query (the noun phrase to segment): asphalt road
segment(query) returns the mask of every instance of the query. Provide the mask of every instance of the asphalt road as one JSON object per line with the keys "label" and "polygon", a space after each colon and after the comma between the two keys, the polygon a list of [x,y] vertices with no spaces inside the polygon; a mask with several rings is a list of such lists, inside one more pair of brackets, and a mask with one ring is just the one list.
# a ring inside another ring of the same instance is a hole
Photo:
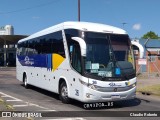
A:
{"label": "asphalt road", "polygon": [[[109,119],[116,120],[120,119],[125,120],[131,119],[131,120],[135,119],[136,120],[139,118],[143,120],[150,119],[157,120],[160,118],[156,117],[117,117],[115,116],[120,116],[127,113],[128,115],[127,111],[132,111],[132,113],[143,113],[142,111],[146,111],[147,113],[155,111],[159,111],[160,113],[160,100],[158,97],[152,96],[147,96],[139,94],[138,94],[136,99],[132,100],[115,102],[104,103],[106,106],[101,108],[102,104],[102,103],[99,103],[90,105],[89,109],[86,109],[87,104],[86,104],[73,100],[71,104],[63,104],[59,99],[58,95],[32,86],[31,85],[29,89],[25,89],[21,82],[19,82],[16,78],[16,73],[15,68],[0,68],[0,95],[2,99],[3,99],[14,107],[16,111],[42,111],[47,112],[47,115],[49,115],[53,116],[53,113],[48,113],[50,112],[54,112],[63,111],[63,112],[59,112],[56,117],[56,118],[63,117],[60,119],[66,119],[66,116],[67,117],[78,120],[84,119],[89,120],[104,120]],[[115,117],[108,117],[106,116],[107,112],[109,114],[114,114]],[[110,111],[114,111],[114,113],[109,113]],[[92,106],[98,106],[93,108]],[[64,112],[65,111],[70,111],[68,112]]]}

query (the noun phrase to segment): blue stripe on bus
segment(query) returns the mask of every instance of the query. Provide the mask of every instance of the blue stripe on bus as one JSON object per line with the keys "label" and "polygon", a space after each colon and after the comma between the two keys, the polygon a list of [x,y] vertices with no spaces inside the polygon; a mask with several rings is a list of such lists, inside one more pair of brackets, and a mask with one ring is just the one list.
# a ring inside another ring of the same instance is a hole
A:
{"label": "blue stripe on bus", "polygon": [[52,54],[48,54],[47,57],[47,70],[51,71],[52,65]]}
{"label": "blue stripe on bus", "polygon": [[[51,67],[51,61],[50,63],[51,59],[50,55],[49,57],[50,59],[47,60],[47,56],[48,56],[47,54],[43,55],[42,54],[40,55],[36,55],[22,56],[17,56],[19,61],[22,66],[28,66],[39,67],[43,67],[51,69],[52,65]],[[48,65],[47,63],[48,61]]]}

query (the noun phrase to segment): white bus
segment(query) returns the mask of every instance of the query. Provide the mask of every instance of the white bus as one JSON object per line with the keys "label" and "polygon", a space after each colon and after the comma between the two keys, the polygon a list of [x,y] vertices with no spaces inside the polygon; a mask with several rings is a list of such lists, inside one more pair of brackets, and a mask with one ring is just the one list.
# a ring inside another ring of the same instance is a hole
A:
{"label": "white bus", "polygon": [[136,79],[135,62],[131,42],[129,37],[127,33],[122,29],[107,25],[95,23],[83,22],[64,22],[41,31],[21,40],[18,42],[17,55],[16,59],[17,65],[16,69],[17,73],[17,79],[23,82],[23,83],[26,88],[31,85],[56,93],[58,93],[62,102],[67,103],[69,102],[70,98],[75,99],[79,101],[86,102],[102,102],[109,101],[126,100],[135,98],[136,92]]}

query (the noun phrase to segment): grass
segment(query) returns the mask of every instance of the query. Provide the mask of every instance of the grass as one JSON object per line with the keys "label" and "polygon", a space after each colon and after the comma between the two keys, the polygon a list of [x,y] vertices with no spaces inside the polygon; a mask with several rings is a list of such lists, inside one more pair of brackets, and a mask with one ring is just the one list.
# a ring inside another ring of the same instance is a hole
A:
{"label": "grass", "polygon": [[150,94],[158,96],[160,96],[160,84],[156,84],[156,85],[147,86],[143,87],[137,89],[137,92],[141,92],[143,94]]}
{"label": "grass", "polygon": [[0,97],[0,104],[4,102]]}
{"label": "grass", "polygon": [[9,104],[7,104],[1,97],[0,100],[0,110],[14,110],[13,106]]}

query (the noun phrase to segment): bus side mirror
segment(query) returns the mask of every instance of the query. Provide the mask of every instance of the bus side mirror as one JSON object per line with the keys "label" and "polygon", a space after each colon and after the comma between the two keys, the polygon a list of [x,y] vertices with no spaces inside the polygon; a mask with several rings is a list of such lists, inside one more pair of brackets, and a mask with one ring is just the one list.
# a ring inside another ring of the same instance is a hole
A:
{"label": "bus side mirror", "polygon": [[139,55],[140,53],[139,58],[143,58],[144,56],[144,49],[142,45],[138,42],[134,41],[131,41],[131,44],[137,46],[139,49]]}
{"label": "bus side mirror", "polygon": [[79,43],[81,51],[81,55],[85,57],[86,55],[86,44],[84,40],[82,38],[78,37],[72,37],[72,40],[77,41]]}

